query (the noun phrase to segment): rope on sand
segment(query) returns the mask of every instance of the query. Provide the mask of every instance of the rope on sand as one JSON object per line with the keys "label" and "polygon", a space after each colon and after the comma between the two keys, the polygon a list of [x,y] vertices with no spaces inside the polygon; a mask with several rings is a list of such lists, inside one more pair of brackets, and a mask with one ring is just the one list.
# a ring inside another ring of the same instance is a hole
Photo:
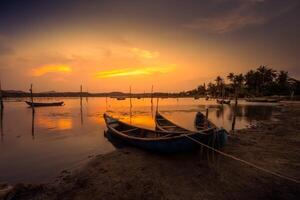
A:
{"label": "rope on sand", "polygon": [[295,183],[296,183],[300,184],[300,180],[297,180],[296,178],[284,175],[280,173],[272,171],[269,170],[254,164],[236,157],[232,155],[228,154],[216,149],[209,146],[200,142],[197,140],[187,135],[184,136],[195,142],[207,148],[224,156],[232,159],[243,163],[247,165],[262,171],[269,174],[273,175],[277,177],[291,181]]}

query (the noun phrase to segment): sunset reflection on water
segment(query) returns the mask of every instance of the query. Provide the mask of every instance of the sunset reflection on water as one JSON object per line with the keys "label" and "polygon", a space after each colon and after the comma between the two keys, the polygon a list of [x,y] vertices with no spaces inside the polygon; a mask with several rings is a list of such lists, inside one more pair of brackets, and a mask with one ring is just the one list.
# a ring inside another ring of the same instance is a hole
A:
{"label": "sunset reflection on water", "polygon": [[[33,118],[31,109],[26,106],[22,99],[12,99],[8,102],[5,102],[5,108],[1,118],[0,169],[0,180],[13,183],[21,181],[26,182],[40,182],[47,181],[58,175],[61,170],[77,165],[79,161],[98,154],[104,154],[112,151],[116,148],[105,138],[103,133],[106,128],[103,118],[103,113],[105,112],[126,122],[141,127],[155,129],[154,118],[156,110],[156,99],[153,99],[153,105],[150,99],[132,99],[132,107],[130,107],[130,100],[128,99],[121,101],[111,98],[95,98],[83,99],[82,109],[79,98],[40,98],[35,101],[64,101],[66,106],[58,107],[43,107],[35,109],[35,113]],[[205,101],[204,99],[196,100],[189,98],[179,99],[171,98],[167,99],[159,99],[158,110],[167,117],[181,126],[194,131],[194,119],[197,112],[204,112],[208,107],[208,118],[216,124],[230,130],[234,113],[233,106],[223,105],[217,105],[215,100]],[[272,115],[274,108],[273,104],[258,104],[241,101],[237,108],[235,129],[245,128],[256,120],[270,119]]]}

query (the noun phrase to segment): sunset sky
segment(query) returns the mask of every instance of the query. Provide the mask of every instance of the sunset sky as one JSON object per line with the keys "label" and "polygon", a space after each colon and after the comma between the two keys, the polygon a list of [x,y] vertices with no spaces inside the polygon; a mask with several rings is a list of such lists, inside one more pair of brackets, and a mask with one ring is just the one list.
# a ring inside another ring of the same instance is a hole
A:
{"label": "sunset sky", "polygon": [[243,73],[260,65],[267,65],[276,69],[288,70],[292,77],[300,79],[300,0],[212,0],[208,1],[170,0],[98,0],[85,1],[81,0],[18,0],[2,0],[0,7],[0,77],[3,89],[28,90],[30,83],[34,84],[35,91],[78,91],[80,83],[88,92],[128,91],[131,84],[133,92],[149,92],[153,83],[155,91],[170,92],[192,89],[205,82],[213,81],[217,75],[226,76],[229,72]]}

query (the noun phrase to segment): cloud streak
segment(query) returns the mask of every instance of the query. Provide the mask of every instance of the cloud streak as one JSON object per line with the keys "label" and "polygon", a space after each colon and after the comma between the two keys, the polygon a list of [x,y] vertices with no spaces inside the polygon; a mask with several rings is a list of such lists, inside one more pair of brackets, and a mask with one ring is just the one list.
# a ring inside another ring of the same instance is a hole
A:
{"label": "cloud streak", "polygon": [[46,74],[55,72],[58,73],[56,72],[63,73],[69,73],[73,70],[72,69],[70,66],[64,65],[46,65],[48,66],[43,66],[33,69],[32,70],[32,76],[36,76],[37,77],[42,76]]}
{"label": "cloud streak", "polygon": [[137,76],[142,76],[140,75],[146,76],[156,74],[164,74],[169,72],[173,70],[174,66],[173,65],[162,67],[152,67],[134,68],[119,69],[106,71],[97,72],[96,74],[96,78],[109,78],[118,77]]}

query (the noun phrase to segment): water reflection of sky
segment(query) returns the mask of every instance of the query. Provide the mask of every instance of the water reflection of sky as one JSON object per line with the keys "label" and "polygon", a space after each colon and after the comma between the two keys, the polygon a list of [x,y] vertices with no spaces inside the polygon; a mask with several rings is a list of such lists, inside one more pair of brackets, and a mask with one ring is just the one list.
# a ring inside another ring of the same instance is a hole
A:
{"label": "water reflection of sky", "polygon": [[[34,118],[31,111],[21,100],[5,102],[5,108],[2,115],[0,127],[1,132],[0,153],[0,181],[16,182],[20,181],[31,182],[47,181],[57,175],[63,169],[77,165],[80,160],[87,160],[88,156],[98,154],[104,154],[115,149],[102,134],[105,129],[105,125],[102,116],[105,111],[127,122],[143,127],[154,129],[155,126],[153,117],[156,109],[156,105],[151,106],[151,99],[132,99],[132,105],[131,109],[129,99],[123,101],[119,101],[109,98],[95,98],[83,99],[82,108],[80,110],[80,103],[79,99],[73,98],[55,99],[47,98],[42,98],[38,101],[65,101],[65,106],[61,107],[52,107],[36,108]],[[187,98],[188,99],[159,99],[159,110],[166,116],[180,125],[189,129],[194,130],[194,118],[197,111],[204,112],[208,108],[208,117],[217,125],[230,130],[234,114],[234,107],[226,105],[222,106],[215,103],[215,101],[196,100]],[[266,119],[270,118],[274,109],[274,104],[258,104],[241,101],[236,113],[236,129],[244,128],[256,120]]]}

